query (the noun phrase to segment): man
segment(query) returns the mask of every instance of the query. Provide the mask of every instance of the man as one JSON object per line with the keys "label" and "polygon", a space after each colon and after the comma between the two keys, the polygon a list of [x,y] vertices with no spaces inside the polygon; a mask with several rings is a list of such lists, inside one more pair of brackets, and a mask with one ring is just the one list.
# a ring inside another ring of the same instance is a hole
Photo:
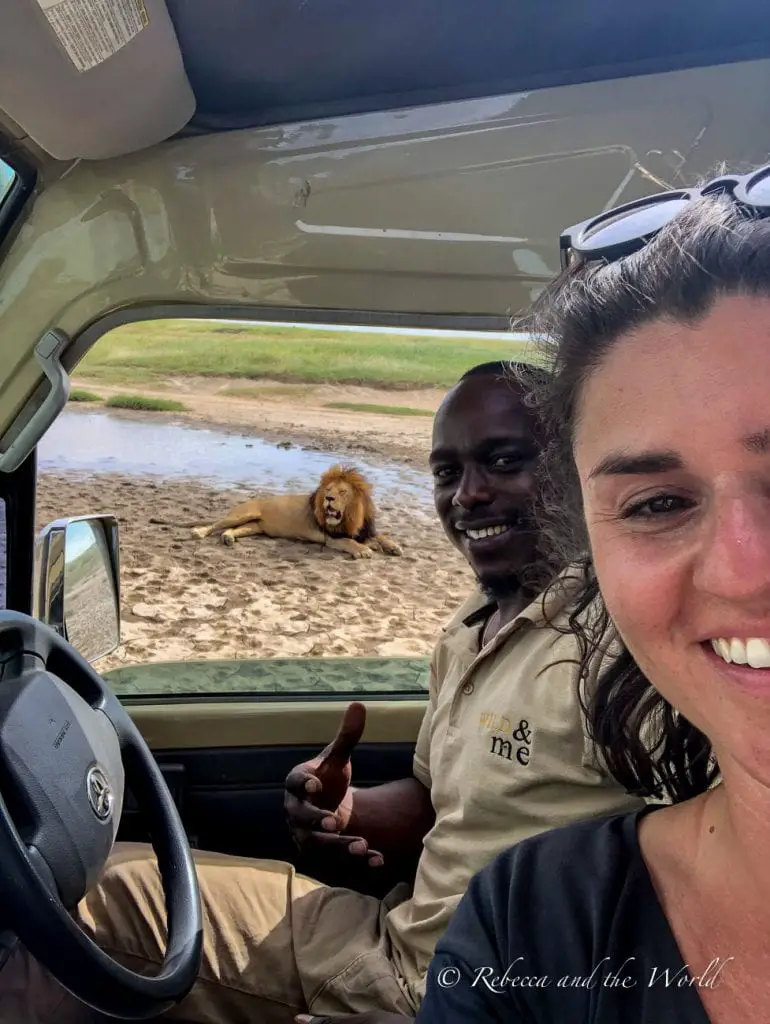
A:
{"label": "man", "polygon": [[[523,403],[523,389],[503,364],[485,364],[466,374],[444,399],[435,419],[431,457],[437,513],[449,538],[467,558],[480,584],[443,632],[433,653],[428,706],[416,745],[413,777],[361,791],[351,788],[350,755],[364,728],[364,706],[352,703],[334,740],[316,759],[293,770],[286,782],[286,814],[300,846],[370,868],[420,855],[413,888],[397,887],[382,901],[345,888],[330,887],[297,873],[291,865],[196,853],[207,928],[201,977],[188,998],[165,1018],[207,1024],[252,1020],[264,1024],[341,1018],[373,1024],[416,1014],[435,943],[444,931],[472,875],[499,852],[523,838],[567,822],[641,805],[596,766],[579,711],[574,639],[544,625],[544,610],[529,582],[539,558],[531,510],[541,440],[534,415]],[[135,967],[161,960],[163,897],[154,859],[146,846],[118,846],[99,885],[80,905],[79,920],[97,942]],[[56,1007],[56,1024],[83,1019],[66,997],[52,995],[53,985],[37,978],[33,991]],[[552,598],[547,614],[566,622],[559,598]],[[0,976],[0,1020],[9,1019],[3,1004],[7,984]],[[22,953],[16,955],[16,978],[30,969]]]}
{"label": "man", "polygon": [[[394,961],[407,981],[411,1005],[417,1006],[424,992],[425,974],[439,936],[443,933],[472,875],[499,852],[526,837],[567,822],[640,806],[643,802],[627,795],[596,765],[578,704],[575,639],[544,627],[545,617],[562,627],[567,623],[568,590],[553,595],[543,608],[535,582],[541,577],[538,538],[532,523],[532,503],[541,439],[536,418],[522,403],[522,390],[504,363],[487,363],[470,370],[446,397],[435,418],[431,456],[436,510],[449,540],[466,556],[479,585],[445,628],[433,654],[429,706],[417,741],[413,773],[430,793],[437,818],[426,835],[412,898],[393,909],[386,921]],[[396,1024],[415,1015],[391,1008],[344,1017],[345,1024]],[[355,852],[365,853],[367,838],[376,846],[381,833],[369,834],[362,819],[342,817],[341,824],[365,837],[356,841]],[[299,1014],[297,1024],[324,1024],[338,1017]],[[517,379],[536,379],[540,370],[520,365]],[[602,665],[591,666],[594,680]],[[319,792],[311,780],[308,791]]]}

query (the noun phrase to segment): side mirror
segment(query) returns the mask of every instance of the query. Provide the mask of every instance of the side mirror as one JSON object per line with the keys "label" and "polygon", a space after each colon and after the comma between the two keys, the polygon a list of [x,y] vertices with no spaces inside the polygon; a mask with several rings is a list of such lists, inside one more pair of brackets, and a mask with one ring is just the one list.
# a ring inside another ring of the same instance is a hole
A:
{"label": "side mirror", "polygon": [[88,661],[93,662],[111,653],[120,645],[119,530],[116,518],[109,515],[91,515],[56,520],[41,531],[36,548],[34,615],[57,631]]}

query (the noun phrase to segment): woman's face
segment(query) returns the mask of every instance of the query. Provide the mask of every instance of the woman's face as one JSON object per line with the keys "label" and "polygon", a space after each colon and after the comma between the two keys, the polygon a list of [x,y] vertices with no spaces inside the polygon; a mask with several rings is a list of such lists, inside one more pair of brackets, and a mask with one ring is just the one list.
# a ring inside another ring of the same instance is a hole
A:
{"label": "woman's face", "polygon": [[638,665],[663,696],[711,739],[724,773],[731,758],[757,779],[770,784],[770,300],[739,297],[719,300],[706,319],[694,327],[658,321],[620,338],[582,391],[574,452],[583,492],[587,525],[600,587],[610,615]]}

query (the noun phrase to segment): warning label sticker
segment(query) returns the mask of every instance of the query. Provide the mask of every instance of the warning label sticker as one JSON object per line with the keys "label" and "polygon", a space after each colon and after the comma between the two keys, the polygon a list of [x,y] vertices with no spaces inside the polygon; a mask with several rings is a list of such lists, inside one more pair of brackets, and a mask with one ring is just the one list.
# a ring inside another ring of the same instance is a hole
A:
{"label": "warning label sticker", "polygon": [[77,69],[83,73],[109,59],[143,30],[149,23],[144,0],[37,0],[63,47]]}

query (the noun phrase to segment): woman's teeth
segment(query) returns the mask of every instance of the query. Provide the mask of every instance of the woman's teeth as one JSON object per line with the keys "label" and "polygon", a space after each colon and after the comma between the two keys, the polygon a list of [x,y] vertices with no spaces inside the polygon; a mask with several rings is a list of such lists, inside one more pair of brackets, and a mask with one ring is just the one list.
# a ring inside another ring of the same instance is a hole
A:
{"label": "woman's teeth", "polygon": [[477,540],[492,536],[496,536],[508,532],[511,526],[505,525],[501,525],[477,530],[470,529],[466,529],[465,532],[470,539]]}
{"label": "woman's teeth", "polygon": [[720,638],[711,640],[711,645],[716,654],[728,664],[748,665],[753,668],[770,668],[770,641],[763,638],[750,638],[746,639],[734,638]]}

